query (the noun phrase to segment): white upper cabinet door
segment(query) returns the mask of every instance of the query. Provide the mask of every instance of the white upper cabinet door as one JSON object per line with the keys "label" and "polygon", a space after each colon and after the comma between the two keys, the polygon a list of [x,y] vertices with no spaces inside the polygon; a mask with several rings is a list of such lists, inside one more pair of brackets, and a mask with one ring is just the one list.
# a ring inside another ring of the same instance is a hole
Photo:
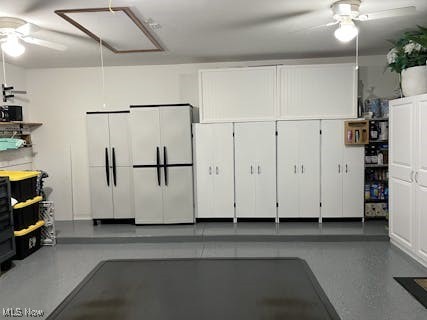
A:
{"label": "white upper cabinet door", "polygon": [[183,166],[181,167],[172,167],[164,168],[164,178],[165,178],[162,189],[163,189],[163,222],[172,224],[175,223],[194,223],[193,194],[193,183],[192,166]]}
{"label": "white upper cabinet door", "polygon": [[214,214],[214,186],[213,177],[214,147],[215,141],[213,137],[213,128],[211,124],[195,124],[194,127],[195,155],[196,184],[197,192],[196,191],[197,198],[197,218],[212,218]]}
{"label": "white upper cabinet door", "polygon": [[87,114],[87,137],[89,161],[89,166],[97,166],[101,167],[106,165],[106,152],[110,160],[111,158],[110,150],[109,131],[108,114],[100,113],[95,113],[93,114]]}
{"label": "white upper cabinet door", "polygon": [[90,187],[91,205],[92,219],[103,219],[114,218],[114,211],[112,197],[112,190],[111,186],[112,182],[112,178],[106,176],[111,174],[103,167],[90,167],[89,170]]}
{"label": "white upper cabinet door", "polygon": [[114,218],[134,218],[133,207],[133,192],[132,173],[133,169],[130,167],[116,167],[116,176],[114,180],[114,173],[113,175],[112,182],[113,196],[114,214]]}
{"label": "white upper cabinet door", "polygon": [[321,216],[326,218],[331,217],[343,217],[342,211],[343,181],[342,173],[343,171],[343,150],[344,146],[343,135],[344,129],[342,120],[322,120],[321,125],[322,129],[321,146],[321,201],[322,205],[321,210]]}
{"label": "white upper cabinet door", "polygon": [[201,122],[247,121],[254,120],[274,120],[276,113],[276,66],[269,67],[260,67],[238,68],[203,70],[199,71]]}
{"label": "white upper cabinet door", "polygon": [[343,207],[342,212],[344,217],[362,218],[364,215],[364,146],[344,146],[343,167]]}
{"label": "white upper cabinet door", "polygon": [[279,119],[320,119],[343,118],[353,118],[357,116],[357,75],[354,64],[326,64],[322,65],[310,65],[278,66],[279,108]]}
{"label": "white upper cabinet door", "polygon": [[132,165],[157,165],[157,148],[159,148],[159,153],[161,148],[160,133],[160,129],[159,108],[143,107],[141,108],[132,108],[130,114],[130,123],[131,131],[132,149],[133,161]]}
{"label": "white upper cabinet door", "polygon": [[298,121],[277,121],[277,128],[278,133],[277,142],[277,189],[279,207],[278,209],[279,217],[288,218],[295,218],[300,217],[299,198],[299,192],[300,164],[298,150],[299,138],[299,130]]}
{"label": "white upper cabinet door", "polygon": [[214,191],[212,195],[214,204],[213,213],[213,217],[222,218],[234,218],[234,155],[233,132],[233,123],[224,123],[222,124],[209,124],[213,129],[213,145],[214,149],[213,156],[213,169],[212,173],[214,176]]}
{"label": "white upper cabinet door", "polygon": [[256,196],[255,205],[256,205],[255,216],[258,218],[276,218],[276,200],[277,202],[276,192],[276,126],[275,122],[259,122],[253,125],[252,134],[252,145],[256,150],[255,176],[256,176],[255,192]]}
{"label": "white upper cabinet door", "polygon": [[131,166],[132,163],[131,158],[131,141],[129,131],[130,131],[129,124],[129,113],[109,113],[109,121],[110,143],[111,148],[112,156],[115,155],[116,166],[120,167]]}
{"label": "white upper cabinet door", "polygon": [[414,197],[413,175],[414,171],[414,143],[413,139],[414,135],[414,122],[415,104],[412,98],[391,101],[390,108],[390,123],[389,128],[390,142],[389,151],[390,157],[389,161],[390,225],[390,236],[396,239],[403,245],[409,249],[413,249],[414,233],[414,214],[415,210]]}
{"label": "white upper cabinet door", "polygon": [[236,215],[238,218],[243,217],[256,217],[255,204],[255,185],[256,147],[254,141],[258,141],[254,133],[254,129],[258,123],[235,123],[235,188],[236,208]]}
{"label": "white upper cabinet door", "polygon": [[298,136],[299,156],[299,167],[300,171],[299,188],[300,217],[307,218],[320,218],[320,121],[312,120],[314,121],[299,121],[299,132]]}
{"label": "white upper cabinet door", "polygon": [[[175,107],[160,107],[160,132],[161,140],[162,162],[163,164],[166,158],[168,164],[192,164],[192,153],[191,122],[191,108],[186,106],[177,106]],[[164,153],[166,150],[166,156]]]}

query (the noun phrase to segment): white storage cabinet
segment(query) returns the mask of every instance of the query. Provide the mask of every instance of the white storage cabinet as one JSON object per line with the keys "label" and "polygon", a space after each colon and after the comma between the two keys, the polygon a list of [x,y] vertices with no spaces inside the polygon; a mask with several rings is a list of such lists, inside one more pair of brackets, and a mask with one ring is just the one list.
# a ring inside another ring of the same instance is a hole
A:
{"label": "white storage cabinet", "polygon": [[364,218],[364,146],[345,146],[344,141],[344,120],[321,120],[321,127],[322,132],[321,137],[321,218]]}
{"label": "white storage cabinet", "polygon": [[276,127],[275,122],[254,122],[250,123],[235,123],[235,182],[236,218],[276,218]]}
{"label": "white storage cabinet", "polygon": [[391,242],[409,254],[425,266],[427,266],[427,150],[427,95],[422,95],[396,100],[390,102],[390,123],[389,130],[390,134],[389,179],[390,189],[389,198],[390,226],[389,233]]}
{"label": "white storage cabinet", "polygon": [[195,153],[195,163],[197,195],[197,218],[234,218],[234,160],[233,123],[218,123],[216,124],[197,124],[193,125]]}
{"label": "white storage cabinet", "polygon": [[191,123],[191,105],[185,104],[181,105],[131,106],[130,118],[132,142],[135,220],[136,224],[155,224],[190,223],[194,222],[193,183]]}
{"label": "white storage cabinet", "polygon": [[130,218],[134,217],[132,202],[132,184],[131,151],[129,131],[129,111],[110,112],[87,112],[87,135],[89,162],[89,171],[91,206],[91,213],[95,223],[97,219]]}
{"label": "white storage cabinet", "polygon": [[320,121],[316,120],[309,120],[307,121],[281,121],[277,122],[277,172],[278,216],[281,218],[320,218]]}

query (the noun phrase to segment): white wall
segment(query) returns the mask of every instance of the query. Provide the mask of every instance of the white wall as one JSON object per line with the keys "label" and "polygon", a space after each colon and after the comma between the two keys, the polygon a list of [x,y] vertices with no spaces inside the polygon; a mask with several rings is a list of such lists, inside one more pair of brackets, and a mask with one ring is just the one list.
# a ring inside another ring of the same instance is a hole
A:
{"label": "white wall", "polygon": [[[9,150],[0,152],[0,170],[23,170],[32,169],[32,153],[30,149],[22,149],[18,150]],[[22,68],[9,64],[5,64],[6,78],[6,85],[13,86],[17,90],[26,90],[26,70]],[[17,105],[21,105],[23,108],[24,121],[30,119],[30,113],[27,95],[16,95],[14,99],[8,102],[8,104]],[[5,84],[3,69],[0,68],[1,71],[0,82]]]}
{"label": "white wall", "polygon": [[[30,120],[43,122],[45,124],[35,131],[33,136],[36,154],[34,161],[34,168],[46,170],[50,175],[45,184],[53,189],[51,199],[55,201],[56,214],[57,220],[90,219],[90,206],[88,172],[85,115],[86,111],[102,110],[104,101],[101,87],[101,73],[99,68],[65,68],[63,69],[31,69],[27,71],[27,83],[32,111]],[[114,110],[127,109],[130,104],[184,103],[188,102],[198,107],[198,78],[197,73],[198,69],[231,66],[247,66],[275,64],[322,63],[350,62],[351,58],[261,61],[230,63],[194,64],[120,67],[106,67],[105,72],[105,101],[108,109]],[[360,57],[361,77],[366,86],[381,84],[388,93],[394,85],[392,77],[383,83],[381,78],[385,77],[377,71],[382,68],[384,57],[372,57]],[[379,68],[370,72],[371,65]]]}

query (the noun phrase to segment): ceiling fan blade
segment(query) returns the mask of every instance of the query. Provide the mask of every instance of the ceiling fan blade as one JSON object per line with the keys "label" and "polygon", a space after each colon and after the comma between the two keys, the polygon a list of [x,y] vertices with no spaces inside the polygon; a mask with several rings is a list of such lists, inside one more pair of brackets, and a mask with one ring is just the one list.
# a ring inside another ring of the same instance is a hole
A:
{"label": "ceiling fan blade", "polygon": [[288,33],[295,33],[306,32],[322,28],[333,26],[339,24],[339,21],[335,21],[325,24],[315,26],[302,29],[295,30]]}
{"label": "ceiling fan blade", "polygon": [[22,38],[21,38],[24,42],[41,46],[56,50],[60,51],[64,51],[68,48],[64,45],[52,42],[45,40],[35,38],[31,37],[24,37]]}
{"label": "ceiling fan blade", "polygon": [[[416,7],[414,6],[408,6],[410,7],[405,7],[386,10],[377,12],[364,14],[360,15],[361,19],[359,20],[375,20],[379,19],[396,17],[401,16],[412,15],[416,13]],[[364,18],[361,17],[363,16]]]}
{"label": "ceiling fan blade", "polygon": [[278,14],[261,17],[256,17],[244,20],[238,21],[234,21],[228,24],[227,23],[227,27],[238,28],[249,28],[258,27],[264,25],[269,25],[283,22],[287,22],[291,20],[299,18],[308,17],[312,14],[319,12],[316,10],[302,10],[288,13],[278,13]]}
{"label": "ceiling fan blade", "polygon": [[36,32],[41,28],[35,25],[30,23],[27,23],[23,25],[22,26],[17,28],[16,31],[22,35],[23,36],[27,36]]}

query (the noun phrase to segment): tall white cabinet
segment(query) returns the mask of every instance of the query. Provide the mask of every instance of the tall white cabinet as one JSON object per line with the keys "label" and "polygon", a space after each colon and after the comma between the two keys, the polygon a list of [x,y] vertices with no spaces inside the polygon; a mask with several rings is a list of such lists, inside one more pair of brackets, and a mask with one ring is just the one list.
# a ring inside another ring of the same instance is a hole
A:
{"label": "tall white cabinet", "polygon": [[191,123],[191,105],[131,106],[130,120],[132,141],[132,151],[134,192],[135,224],[155,224],[190,223],[194,222],[193,183]]}
{"label": "tall white cabinet", "polygon": [[93,219],[130,218],[134,217],[132,202],[131,149],[129,135],[129,111],[110,112],[87,112],[87,133],[89,164],[89,172],[91,203],[91,210]]}
{"label": "tall white cabinet", "polygon": [[396,100],[390,102],[390,125],[389,129],[390,135],[389,179],[390,189],[389,199],[390,205],[390,235],[391,241],[427,267],[427,148],[427,95],[422,95]]}
{"label": "tall white cabinet", "polygon": [[344,217],[353,218],[363,218],[364,214],[364,146],[345,146],[344,141],[344,120],[322,120],[321,125],[322,134],[321,155],[321,218],[340,218]]}
{"label": "tall white cabinet", "polygon": [[196,167],[195,165],[197,194],[197,218],[234,218],[234,156],[233,133],[233,123],[218,123],[216,124],[197,124],[193,125]]}
{"label": "tall white cabinet", "polygon": [[252,122],[250,123],[235,123],[235,184],[236,218],[276,218],[276,127],[275,122]]}
{"label": "tall white cabinet", "polygon": [[277,124],[277,180],[278,216],[281,218],[320,218],[320,121],[316,120],[310,120],[308,121],[279,121]]}

